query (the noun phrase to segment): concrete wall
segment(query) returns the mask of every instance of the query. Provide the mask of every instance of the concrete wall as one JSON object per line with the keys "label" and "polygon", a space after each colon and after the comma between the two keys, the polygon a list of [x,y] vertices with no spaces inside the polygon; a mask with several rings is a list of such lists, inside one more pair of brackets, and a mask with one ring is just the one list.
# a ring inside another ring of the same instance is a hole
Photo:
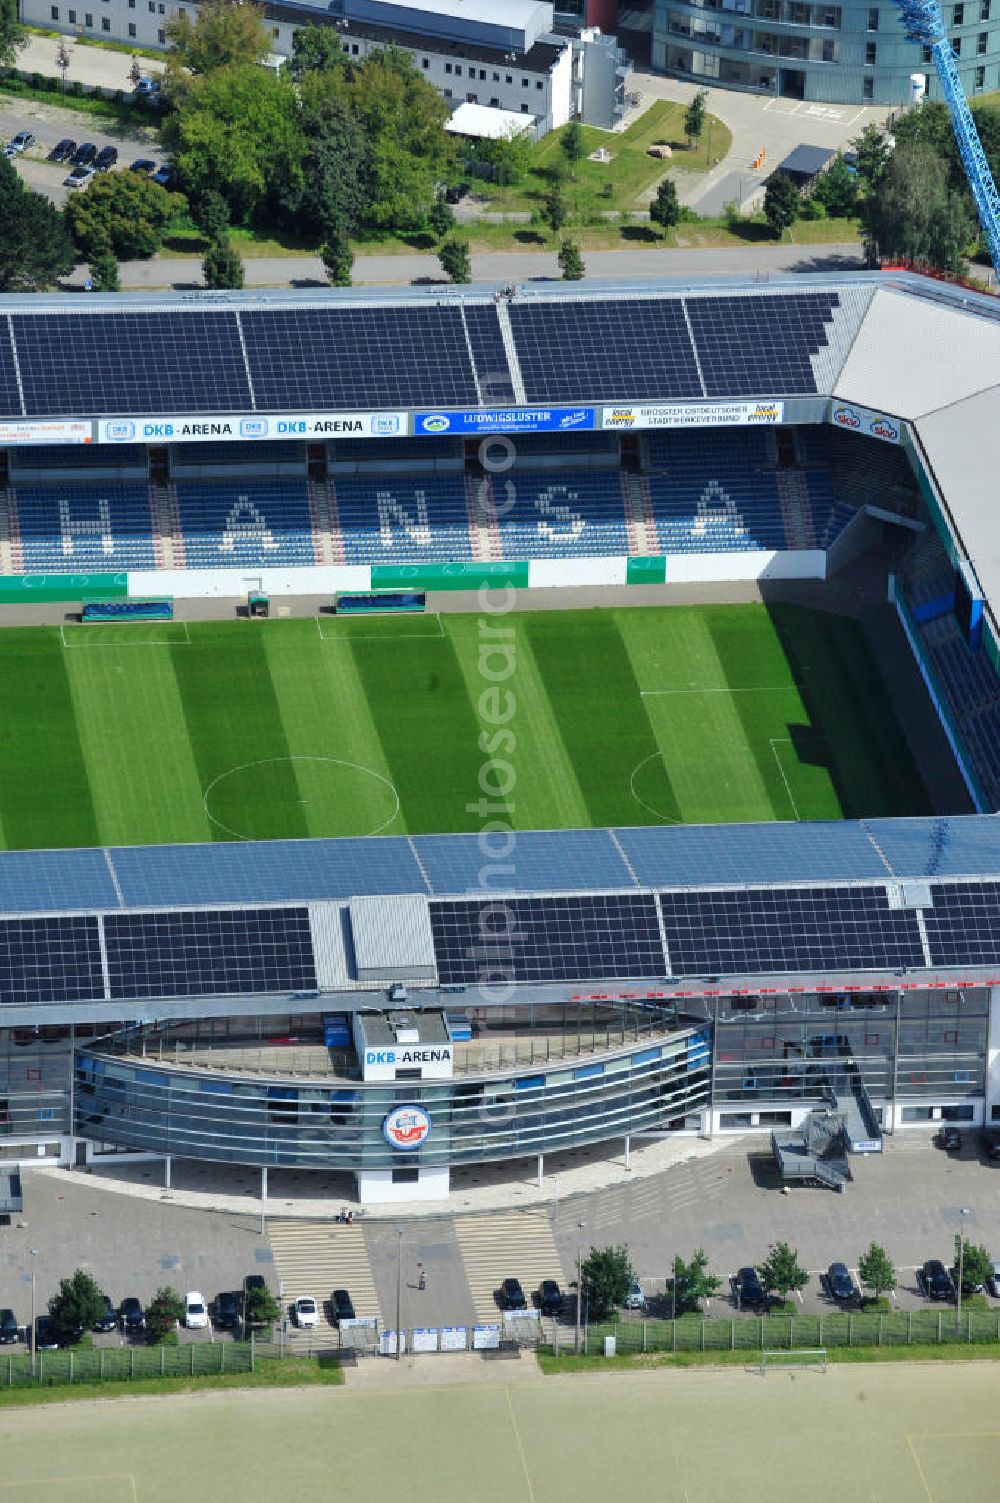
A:
{"label": "concrete wall", "polygon": [[252,587],[272,596],[332,595],[339,590],[368,590],[371,570],[366,565],[276,569],[164,570],[129,574],[129,594],[133,598],[172,596],[177,599],[210,598],[235,598],[246,595]]}
{"label": "concrete wall", "polygon": [[420,1167],[418,1182],[402,1184],[392,1184],[392,1170],[366,1170],[356,1175],[358,1200],[362,1205],[447,1200],[450,1187],[450,1169],[446,1167]]}
{"label": "concrete wall", "polygon": [[819,550],[800,550],[785,552],[756,550],[744,552],[667,555],[665,562],[665,582],[670,583],[711,582],[749,580],[764,578],[782,579],[826,578],[826,554]]}

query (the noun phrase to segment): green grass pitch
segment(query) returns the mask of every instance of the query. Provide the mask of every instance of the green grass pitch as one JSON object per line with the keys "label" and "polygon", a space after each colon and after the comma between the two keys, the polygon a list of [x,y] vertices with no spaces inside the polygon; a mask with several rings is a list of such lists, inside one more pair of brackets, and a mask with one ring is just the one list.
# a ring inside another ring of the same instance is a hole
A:
{"label": "green grass pitch", "polygon": [[[428,616],[13,628],[0,633],[0,840],[5,848],[456,831],[480,829],[482,750],[481,696],[491,685],[483,673],[479,616]],[[498,746],[509,765],[511,821],[517,828],[832,818],[928,811],[926,794],[856,622],[796,607],[744,605],[524,613],[491,620],[510,634],[509,735]]]}

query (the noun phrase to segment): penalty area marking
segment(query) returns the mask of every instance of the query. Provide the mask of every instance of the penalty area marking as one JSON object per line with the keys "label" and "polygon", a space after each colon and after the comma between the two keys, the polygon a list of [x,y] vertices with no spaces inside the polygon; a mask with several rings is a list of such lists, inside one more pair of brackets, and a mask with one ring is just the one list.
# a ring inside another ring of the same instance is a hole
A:
{"label": "penalty area marking", "polygon": [[[337,766],[368,776],[385,786],[393,796],[394,806],[390,815],[372,830],[362,833],[368,836],[378,835],[394,822],[400,811],[400,798],[395,784],[387,777],[370,767],[334,757],[292,754],[287,756],[259,759],[232,767],[212,780],[203,793],[203,809],[209,821],[232,838],[243,841],[250,841],[260,838],[236,831],[214,816],[209,807],[209,798],[214,788],[228,777],[255,768],[283,763],[294,764],[298,762],[322,763]],[[300,797],[297,802],[300,806],[309,801]]]}
{"label": "penalty area marking", "polygon": [[666,766],[662,751],[656,751],[640,761],[633,769],[629,779],[628,788],[631,795],[638,805],[662,822],[674,825],[679,825],[684,822],[672,816],[666,815],[645,800],[636,792],[635,779],[645,766],[656,760],[662,761],[666,776]]}
{"label": "penalty area marking", "polygon": [[749,693],[767,693],[794,692],[794,685],[786,684],[779,686],[715,687],[700,687],[696,686],[647,690],[640,690],[640,697],[654,697],[680,695],[697,695],[720,694],[731,695]]}
{"label": "penalty area marking", "polygon": [[[357,640],[387,642],[417,639],[439,640],[447,636],[439,613],[426,613],[423,619],[431,619],[437,624],[438,630],[431,632],[398,632],[386,634],[374,633],[364,633],[347,631],[336,635],[326,635],[323,629],[325,618],[318,616],[314,617],[321,641],[338,644]],[[359,619],[355,616],[344,619]]]}
{"label": "penalty area marking", "polygon": [[[102,1474],[81,1474],[9,1481],[0,1481],[0,1490],[18,1490],[17,1495],[22,1499],[26,1498],[23,1489],[34,1488],[42,1489],[55,1487],[68,1486],[75,1490],[80,1484],[101,1483],[123,1480],[128,1486],[129,1503],[138,1503],[139,1496],[134,1472]],[[51,1499],[52,1494],[47,1494],[47,1498]]]}
{"label": "penalty area marking", "polygon": [[777,749],[779,744],[793,744],[790,737],[772,737],[768,740],[791,804],[795,820],[799,821],[801,817],[787,776]]}
{"label": "penalty area marking", "polygon": [[[132,648],[183,645],[192,645],[187,620],[183,620],[156,623],[162,627],[183,627],[183,635],[170,635],[150,640],[139,640],[136,634],[143,623],[137,622],[78,624],[70,623],[68,638],[66,624],[61,622],[59,630],[63,649],[77,651],[77,647],[70,648],[70,640],[76,638],[85,642],[88,647],[127,647]],[[103,639],[100,635],[103,626],[109,625],[121,631],[124,635]]]}

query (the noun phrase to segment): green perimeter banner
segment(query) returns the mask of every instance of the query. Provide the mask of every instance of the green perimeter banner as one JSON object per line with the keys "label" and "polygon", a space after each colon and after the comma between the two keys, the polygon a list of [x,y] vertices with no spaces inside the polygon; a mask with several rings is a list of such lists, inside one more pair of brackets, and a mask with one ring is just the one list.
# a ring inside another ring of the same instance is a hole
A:
{"label": "green perimeter banner", "polygon": [[372,590],[401,588],[423,590],[477,590],[481,587],[496,588],[510,587],[525,588],[529,586],[529,566],[527,562],[489,561],[402,566],[374,565],[371,569],[371,586]]}
{"label": "green perimeter banner", "polygon": [[101,600],[124,599],[128,597],[128,573],[107,574],[56,574],[0,578],[0,604],[75,601],[85,597]]}
{"label": "green perimeter banner", "polygon": [[629,557],[627,561],[627,583],[636,585],[665,583],[666,556],[641,556],[639,557]]}

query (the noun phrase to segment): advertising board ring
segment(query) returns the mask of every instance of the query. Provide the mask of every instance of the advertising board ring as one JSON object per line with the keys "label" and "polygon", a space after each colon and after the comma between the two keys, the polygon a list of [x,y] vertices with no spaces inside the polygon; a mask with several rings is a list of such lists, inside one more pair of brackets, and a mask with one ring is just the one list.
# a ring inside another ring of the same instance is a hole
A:
{"label": "advertising board ring", "polygon": [[432,1124],[430,1115],[420,1106],[413,1104],[404,1104],[396,1107],[385,1116],[382,1125],[383,1136],[388,1145],[395,1150],[409,1152],[420,1148],[430,1136]]}

